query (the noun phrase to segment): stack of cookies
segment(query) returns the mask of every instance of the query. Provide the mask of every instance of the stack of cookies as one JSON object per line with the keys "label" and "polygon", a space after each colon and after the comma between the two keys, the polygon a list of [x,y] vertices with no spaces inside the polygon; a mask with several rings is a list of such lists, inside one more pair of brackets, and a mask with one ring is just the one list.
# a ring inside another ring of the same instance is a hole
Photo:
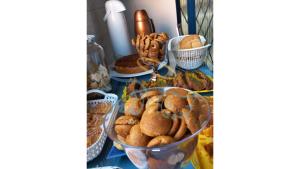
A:
{"label": "stack of cookies", "polygon": [[139,56],[143,58],[147,58],[152,60],[159,61],[163,58],[165,45],[166,41],[169,39],[167,34],[165,33],[151,33],[150,35],[146,35],[142,34],[143,35],[137,35],[137,37],[132,39],[131,41],[133,46],[135,46]]}

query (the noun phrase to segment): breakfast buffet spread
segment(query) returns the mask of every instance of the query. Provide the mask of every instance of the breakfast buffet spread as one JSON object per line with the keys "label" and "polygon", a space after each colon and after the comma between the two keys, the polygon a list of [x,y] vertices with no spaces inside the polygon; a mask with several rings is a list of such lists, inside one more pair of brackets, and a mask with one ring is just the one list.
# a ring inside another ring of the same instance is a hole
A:
{"label": "breakfast buffet spread", "polygon": [[[93,45],[99,49],[89,48],[95,51],[88,51],[87,96],[87,162],[95,159],[101,152],[106,141],[114,141],[111,150],[115,149],[126,154],[130,161],[138,168],[163,169],[171,169],[180,168],[189,162],[196,168],[207,169],[213,169],[213,82],[212,73],[208,75],[201,68],[205,67],[204,58],[207,54],[207,50],[210,45],[202,35],[188,35],[169,38],[168,32],[154,32],[153,27],[145,32],[136,28],[137,35],[132,38],[130,43],[135,50],[134,53],[120,57],[115,62],[108,66],[106,63],[103,48],[94,41],[89,40],[87,45]],[[171,56],[176,60],[176,67],[170,67]],[[141,14],[147,14],[144,9]],[[96,53],[99,57],[94,58]]]}

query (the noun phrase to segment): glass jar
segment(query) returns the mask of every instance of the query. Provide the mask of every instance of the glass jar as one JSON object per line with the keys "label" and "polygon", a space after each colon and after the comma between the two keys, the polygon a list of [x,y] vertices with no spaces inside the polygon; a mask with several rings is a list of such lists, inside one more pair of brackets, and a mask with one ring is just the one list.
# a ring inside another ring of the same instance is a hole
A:
{"label": "glass jar", "polygon": [[110,79],[107,67],[107,63],[106,63],[104,51],[101,45],[97,44],[95,41],[95,36],[93,35],[88,35],[87,38],[87,88],[88,90],[93,89],[99,89],[108,92],[111,90]]}

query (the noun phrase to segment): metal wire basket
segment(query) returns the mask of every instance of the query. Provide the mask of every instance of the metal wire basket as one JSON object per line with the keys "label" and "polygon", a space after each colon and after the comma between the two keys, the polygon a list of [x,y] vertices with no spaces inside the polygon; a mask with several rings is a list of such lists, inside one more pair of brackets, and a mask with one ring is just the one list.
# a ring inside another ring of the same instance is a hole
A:
{"label": "metal wire basket", "polygon": [[[175,57],[177,66],[178,66],[181,68],[189,70],[194,69],[195,69],[201,66],[204,61],[204,60],[208,53],[208,49],[212,45],[208,44],[204,46],[190,49],[179,49],[179,42],[185,37],[189,35],[184,35],[186,36],[179,36],[171,39],[168,44],[168,51],[173,53],[174,57]],[[206,43],[206,39],[203,36],[199,35],[201,41],[204,45]]]}

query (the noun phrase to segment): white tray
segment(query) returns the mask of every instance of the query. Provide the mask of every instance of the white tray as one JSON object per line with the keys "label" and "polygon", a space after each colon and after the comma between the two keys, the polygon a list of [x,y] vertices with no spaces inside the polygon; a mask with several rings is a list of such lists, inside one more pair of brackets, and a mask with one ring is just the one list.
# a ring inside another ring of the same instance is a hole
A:
{"label": "white tray", "polygon": [[[103,125],[100,125],[101,130],[102,130],[100,135],[97,141],[89,147],[87,149],[87,162],[91,161],[92,160],[98,156],[101,152],[107,137],[107,135],[104,131]],[[107,102],[111,103],[111,110],[109,111],[113,111],[113,110],[115,106],[114,106],[118,99],[118,96],[114,94],[108,93],[106,93],[100,90],[96,89],[91,89],[93,90],[88,90],[87,94],[96,93],[98,93],[104,95],[104,99],[94,100],[88,101],[87,104],[89,106],[98,105],[96,104]],[[109,117],[109,121],[111,118],[112,117]]]}
{"label": "white tray", "polygon": [[[110,76],[113,77],[129,78],[134,77],[141,76],[149,74],[150,74],[154,71],[151,69],[144,72],[137,73],[131,74],[124,74],[116,72],[113,68],[113,65],[115,64],[112,65],[109,67],[110,71]],[[167,55],[165,55],[164,59],[160,64],[159,63],[158,70],[162,69],[165,65],[167,65],[168,62]]]}

